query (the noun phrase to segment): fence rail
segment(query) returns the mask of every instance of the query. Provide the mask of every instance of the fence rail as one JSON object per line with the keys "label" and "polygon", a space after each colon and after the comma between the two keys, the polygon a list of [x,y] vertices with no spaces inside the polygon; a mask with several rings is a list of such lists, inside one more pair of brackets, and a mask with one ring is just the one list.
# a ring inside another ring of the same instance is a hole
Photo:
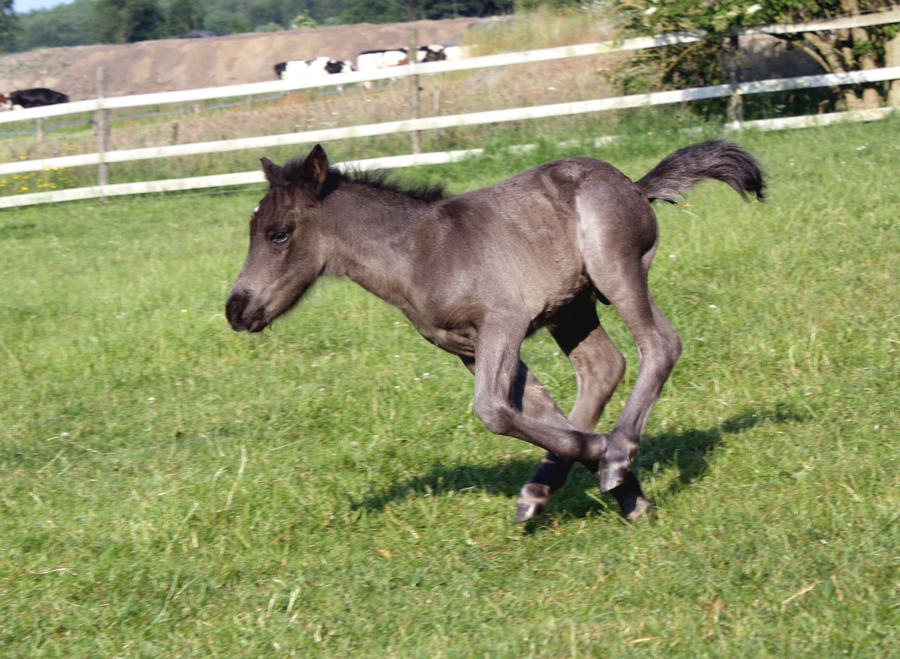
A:
{"label": "fence rail", "polygon": [[[730,96],[884,81],[900,79],[900,66],[880,69],[764,80],[519,108],[430,117],[265,136],[83,154],[0,164],[0,175],[78,166],[107,165],[112,163],[310,143],[387,134],[496,123],[658,105]],[[274,81],[170,92],[93,99],[0,114],[0,124],[79,113],[264,94],[409,76],[486,68],[659,47],[695,42],[708,37],[702,33],[669,34],[428,63],[406,65],[372,72],[355,72],[296,82]],[[117,195],[226,186],[258,182],[263,179],[255,171],[178,179],[108,185],[0,197],[0,208]],[[774,25],[736,30],[736,34],[781,34],[886,24],[900,22],[900,8],[886,12],[792,25]],[[393,163],[426,164],[451,161],[472,150],[397,157]],[[385,158],[354,162],[358,167],[385,166]],[[832,113],[845,119],[858,117],[884,116],[880,113]]]}

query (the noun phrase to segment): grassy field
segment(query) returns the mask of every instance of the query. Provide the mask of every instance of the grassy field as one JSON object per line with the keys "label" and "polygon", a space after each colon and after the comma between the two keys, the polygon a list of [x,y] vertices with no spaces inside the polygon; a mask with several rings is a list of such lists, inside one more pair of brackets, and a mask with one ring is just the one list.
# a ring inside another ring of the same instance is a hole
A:
{"label": "grassy field", "polygon": [[[516,492],[542,454],[523,442],[493,436],[471,415],[472,378],[459,362],[422,341],[398,312],[345,281],[321,281],[293,314],[259,336],[233,334],[223,318],[224,299],[246,253],[246,223],[262,189],[216,194],[184,194],[38,207],[0,213],[0,349],[0,656],[395,656],[399,657],[728,656],[900,656],[900,461],[898,457],[898,325],[900,121],[878,123],[772,134],[742,134],[739,141],[763,160],[771,181],[771,203],[747,205],[722,184],[705,183],[689,195],[690,205],[658,207],[662,234],[651,288],[685,341],[685,352],[649,423],[636,466],[659,513],[657,522],[628,525],[583,469],[576,472],[539,521],[522,527],[511,524]],[[448,181],[455,192],[494,182],[544,159],[585,150],[545,148],[512,157],[497,150],[478,160],[415,174]],[[657,131],[594,152],[636,177],[694,136]],[[546,333],[526,344],[527,361],[566,406],[575,394],[570,368]],[[635,350],[614,312],[606,309],[604,322],[629,359],[629,374],[600,424],[609,429],[634,379]]]}

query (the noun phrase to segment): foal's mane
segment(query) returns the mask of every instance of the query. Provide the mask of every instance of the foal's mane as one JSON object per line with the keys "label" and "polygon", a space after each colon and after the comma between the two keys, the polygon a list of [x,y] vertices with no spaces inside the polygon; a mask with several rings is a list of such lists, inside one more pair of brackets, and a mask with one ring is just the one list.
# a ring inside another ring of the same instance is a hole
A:
{"label": "foal's mane", "polygon": [[354,170],[338,174],[344,181],[356,183],[383,190],[399,193],[414,199],[427,202],[437,201],[448,197],[443,184],[421,181],[410,184],[402,182],[395,177],[395,173],[390,170],[373,170],[365,171]]}
{"label": "foal's mane", "polygon": [[[399,180],[392,170],[351,170],[343,172],[332,166],[328,171],[326,180],[320,195],[321,199],[327,196],[343,183],[356,183],[380,190],[384,190],[404,195],[413,199],[426,202],[437,201],[448,197],[443,184],[426,182],[405,183]],[[292,180],[304,164],[304,158],[296,158],[288,161],[283,168],[286,180]]]}

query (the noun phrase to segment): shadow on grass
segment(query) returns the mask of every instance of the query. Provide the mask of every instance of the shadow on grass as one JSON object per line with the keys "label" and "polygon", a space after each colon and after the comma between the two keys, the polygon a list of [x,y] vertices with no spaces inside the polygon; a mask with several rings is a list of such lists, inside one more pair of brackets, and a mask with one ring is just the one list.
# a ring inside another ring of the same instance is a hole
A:
{"label": "shadow on grass", "polygon": [[[679,474],[667,490],[667,495],[676,493],[705,475],[709,468],[709,456],[727,435],[739,435],[758,426],[802,420],[804,416],[783,402],[768,410],[746,411],[728,418],[713,428],[660,433],[643,437],[635,464],[638,475],[643,471],[676,467]],[[355,509],[381,510],[394,501],[426,494],[437,495],[448,492],[478,491],[515,498],[521,486],[530,476],[537,464],[537,460],[517,458],[498,464],[466,464],[451,466],[435,465],[423,475],[401,481],[351,506]],[[596,511],[618,510],[614,500],[584,496],[584,490],[594,487],[596,482],[586,470],[576,467],[567,484],[553,498],[548,510],[551,517],[561,514],[574,517],[584,517]]]}

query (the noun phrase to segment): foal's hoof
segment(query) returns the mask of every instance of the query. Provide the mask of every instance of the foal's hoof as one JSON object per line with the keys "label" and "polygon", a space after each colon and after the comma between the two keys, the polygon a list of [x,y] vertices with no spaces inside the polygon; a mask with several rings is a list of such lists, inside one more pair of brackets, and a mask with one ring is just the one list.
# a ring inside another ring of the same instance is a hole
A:
{"label": "foal's hoof", "polygon": [[656,510],[650,502],[650,501],[642,497],[636,501],[635,506],[630,512],[627,512],[625,516],[628,521],[634,523],[644,521],[651,521],[657,519]]}
{"label": "foal's hoof", "polygon": [[629,472],[629,465],[624,462],[616,462],[611,465],[601,462],[600,467],[594,474],[599,482],[601,491],[608,492],[624,483]]}
{"label": "foal's hoof", "polygon": [[520,523],[528,521],[536,517],[542,513],[546,506],[552,493],[550,487],[542,483],[530,482],[522,487],[518,496],[515,517],[514,519],[516,523]]}
{"label": "foal's hoof", "polygon": [[518,500],[514,519],[515,523],[523,523],[535,518],[542,513],[545,508],[545,503],[534,501],[519,501]]}
{"label": "foal's hoof", "polygon": [[627,521],[633,523],[644,521],[651,521],[657,518],[655,509],[649,500],[642,496],[628,502],[622,502],[622,512]]}
{"label": "foal's hoof", "polygon": [[623,483],[615,488],[611,492],[619,504],[623,516],[630,522],[636,522],[644,520],[651,520],[656,518],[655,510],[649,500],[644,496],[637,478],[633,472],[627,472]]}

